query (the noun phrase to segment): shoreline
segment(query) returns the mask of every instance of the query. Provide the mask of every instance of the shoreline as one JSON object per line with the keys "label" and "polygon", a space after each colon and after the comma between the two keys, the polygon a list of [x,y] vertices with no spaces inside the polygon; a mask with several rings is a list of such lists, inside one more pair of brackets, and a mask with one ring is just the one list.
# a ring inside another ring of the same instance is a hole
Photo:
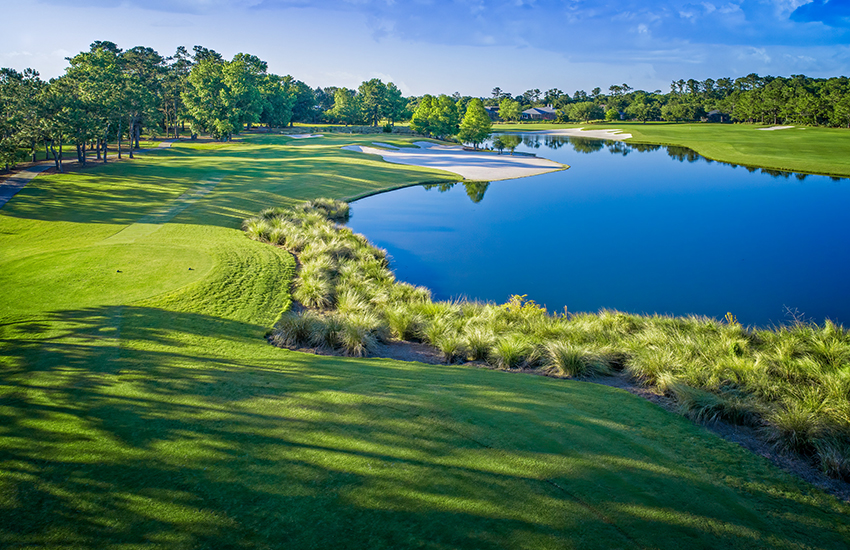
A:
{"label": "shoreline", "polygon": [[379,156],[386,162],[440,170],[456,174],[464,181],[500,181],[526,177],[564,170],[570,167],[546,158],[508,155],[495,155],[488,152],[465,151],[461,146],[440,145],[422,141],[418,141],[413,143],[418,148],[393,149],[379,148],[362,145],[346,145],[340,149]]}

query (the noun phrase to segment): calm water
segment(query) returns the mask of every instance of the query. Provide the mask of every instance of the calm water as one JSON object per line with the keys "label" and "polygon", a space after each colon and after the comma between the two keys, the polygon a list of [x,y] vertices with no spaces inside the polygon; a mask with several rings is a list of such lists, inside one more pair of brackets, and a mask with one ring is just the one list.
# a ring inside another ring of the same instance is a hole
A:
{"label": "calm water", "polygon": [[436,299],[466,298],[503,302],[512,294],[524,294],[554,311],[597,311],[603,307],[636,313],[701,314],[719,318],[731,310],[745,326],[789,322],[788,308],[820,323],[826,318],[850,325],[850,180],[761,171],[709,161],[684,148],[630,145],[582,138],[527,136],[517,151],[528,151],[572,166],[568,171],[474,186],[460,184],[435,187],[411,187],[363,199],[353,204],[350,226],[390,253],[398,279],[431,288]]}

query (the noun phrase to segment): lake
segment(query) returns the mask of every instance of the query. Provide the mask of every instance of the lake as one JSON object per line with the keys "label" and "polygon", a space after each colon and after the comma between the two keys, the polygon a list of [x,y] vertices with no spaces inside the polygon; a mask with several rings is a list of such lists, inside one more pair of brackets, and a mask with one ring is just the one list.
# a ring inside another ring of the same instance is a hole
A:
{"label": "lake", "polygon": [[720,318],[730,311],[745,325],[767,326],[802,319],[822,323],[825,318],[850,325],[850,179],[773,172],[709,161],[688,149],[558,136],[525,135],[517,152],[530,152],[572,166],[566,171],[491,183],[409,187],[365,198],[352,203],[350,227],[389,252],[397,279],[430,288],[436,300],[462,298],[503,303],[513,294],[524,294],[554,312],[596,311],[605,308],[635,313],[683,315],[696,314]]}

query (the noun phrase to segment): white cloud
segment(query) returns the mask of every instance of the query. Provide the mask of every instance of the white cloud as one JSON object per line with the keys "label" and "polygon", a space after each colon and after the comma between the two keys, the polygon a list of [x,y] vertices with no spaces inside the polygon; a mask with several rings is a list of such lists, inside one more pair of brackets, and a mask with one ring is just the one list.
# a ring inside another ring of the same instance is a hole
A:
{"label": "white cloud", "polygon": [[814,0],[769,0],[770,3],[774,5],[776,14],[781,17],[786,17],[799,7],[812,2]]}

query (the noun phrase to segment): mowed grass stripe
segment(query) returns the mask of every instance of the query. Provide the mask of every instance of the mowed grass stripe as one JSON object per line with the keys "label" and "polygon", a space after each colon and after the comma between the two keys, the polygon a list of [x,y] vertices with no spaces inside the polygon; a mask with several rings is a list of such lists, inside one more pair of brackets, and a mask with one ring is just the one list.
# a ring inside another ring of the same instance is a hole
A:
{"label": "mowed grass stripe", "polygon": [[[180,144],[140,159],[63,177],[50,176],[0,209],[1,277],[7,292],[0,327],[0,546],[99,548],[718,548],[845,548],[849,539],[848,506],[779,471],[761,459],[642,399],[602,386],[492,371],[374,359],[355,360],[302,354],[272,347],[262,337],[288,303],[294,260],[285,250],[248,240],[237,228],[240,220],[263,207],[294,202],[317,195],[349,196],[384,187],[445,177],[439,173],[404,168],[333,151],[358,136],[336,136],[301,142],[265,136],[217,146]],[[109,267],[104,239],[175,200],[213,171],[222,174],[221,184],[158,230],[120,246],[136,251],[137,267],[122,272],[132,284],[122,287],[92,281],[92,270]],[[61,288],[47,272],[52,264],[71,283]],[[170,258],[172,268],[144,269],[148,263]],[[30,261],[25,273],[4,261]]]}

